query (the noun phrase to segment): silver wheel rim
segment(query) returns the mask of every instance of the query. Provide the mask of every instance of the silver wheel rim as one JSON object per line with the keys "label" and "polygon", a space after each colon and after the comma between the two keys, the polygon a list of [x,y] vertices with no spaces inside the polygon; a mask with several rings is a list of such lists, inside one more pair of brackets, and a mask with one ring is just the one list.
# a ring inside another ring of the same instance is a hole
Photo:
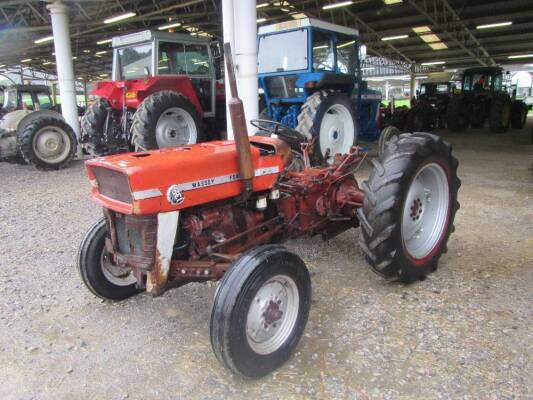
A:
{"label": "silver wheel rim", "polygon": [[184,109],[177,107],[173,107],[164,111],[157,121],[155,132],[156,134],[156,141],[159,148],[172,147],[188,144],[193,144],[197,142],[197,128],[193,116]]}
{"label": "silver wheel rim", "polygon": [[252,350],[257,353],[263,355],[269,354],[274,352],[284,345],[292,333],[298,317],[299,307],[299,295],[297,285],[291,277],[284,275],[276,275],[263,284],[252,301],[248,313],[246,323],[246,335],[248,343]]}
{"label": "silver wheel rim", "polygon": [[100,264],[102,272],[107,280],[111,283],[117,286],[129,286],[136,283],[136,279],[131,270],[127,268],[122,268],[113,264],[109,256],[109,254],[104,251],[102,251]]}
{"label": "silver wheel rim", "polygon": [[45,126],[37,131],[32,140],[32,146],[34,154],[42,161],[48,163],[58,163],[64,160],[70,153],[72,145],[68,133],[56,126]]}
{"label": "silver wheel rim", "polygon": [[351,113],[343,104],[334,104],[326,111],[322,119],[320,127],[320,148],[324,157],[329,148],[330,161],[337,154],[347,154],[354,143],[355,133],[355,128]]}
{"label": "silver wheel rim", "polygon": [[403,209],[401,233],[404,247],[412,258],[422,259],[430,254],[439,243],[446,227],[449,205],[449,187],[447,175],[442,166],[433,162],[425,165],[418,171],[409,188]]}

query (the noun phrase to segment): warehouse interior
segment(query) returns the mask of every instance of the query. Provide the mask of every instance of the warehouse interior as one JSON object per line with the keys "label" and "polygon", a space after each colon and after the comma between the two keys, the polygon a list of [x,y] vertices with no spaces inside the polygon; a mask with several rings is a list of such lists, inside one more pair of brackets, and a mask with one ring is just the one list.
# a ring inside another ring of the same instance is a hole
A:
{"label": "warehouse interior", "polygon": [[[526,0],[4,0],[0,2],[0,238],[0,319],[1,399],[281,399],[515,399],[532,397],[531,339],[533,255],[533,2]],[[281,244],[280,265],[297,256],[311,282],[303,292],[296,278],[282,281],[278,296],[268,292],[272,279],[252,290],[246,266],[265,261],[255,248]],[[277,338],[285,328],[289,338],[272,353],[252,343],[259,336]],[[92,261],[90,235],[99,229],[98,279],[83,267]],[[119,223],[124,225],[133,255],[135,243],[143,243],[142,252],[129,259],[120,243]],[[230,296],[240,282],[252,304],[240,319],[235,317],[242,298]],[[417,259],[409,241],[427,235],[433,247]],[[134,291],[122,297],[107,296],[102,279]],[[172,47],[165,44],[182,45],[184,70],[172,66]],[[282,324],[296,300],[298,313],[294,327]],[[273,296],[260,312],[253,310],[261,295]],[[245,323],[242,331],[226,331],[225,321]],[[406,240],[406,220],[421,221]],[[305,220],[309,203],[320,223]],[[322,185],[326,194],[315,201],[312,189]],[[245,348],[258,357],[239,363]],[[298,207],[282,203],[289,196],[302,200]],[[132,203],[124,201],[121,171]],[[153,243],[154,257],[144,266],[146,253]],[[398,248],[379,250],[398,237]],[[301,55],[302,68],[286,67]],[[322,129],[324,119],[331,125],[327,138]],[[249,328],[256,311],[260,325]],[[278,153],[285,164],[272,164]],[[290,40],[273,42],[280,33]],[[433,220],[447,225],[439,232]],[[251,175],[246,179],[247,153]]]}

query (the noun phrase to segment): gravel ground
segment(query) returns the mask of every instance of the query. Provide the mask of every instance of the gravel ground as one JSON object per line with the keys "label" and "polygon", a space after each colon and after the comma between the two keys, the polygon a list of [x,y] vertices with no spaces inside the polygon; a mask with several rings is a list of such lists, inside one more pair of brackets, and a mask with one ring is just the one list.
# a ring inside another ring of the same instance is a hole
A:
{"label": "gravel ground", "polygon": [[259,399],[315,398],[384,399],[532,399],[533,383],[531,322],[533,318],[533,178],[530,168],[533,151],[527,131],[496,135],[477,131],[458,134],[442,133],[454,146],[463,183],[460,193],[461,208],[456,219],[456,231],[449,243],[449,251],[441,260],[439,269],[426,280],[409,286],[387,283],[368,269],[357,245],[357,231],[347,232],[327,243],[316,238],[293,241],[287,245],[303,257],[313,275],[313,304],[305,335],[292,359],[277,372],[260,381],[244,381],[229,374],[217,363],[209,345],[208,324],[215,284],[191,284],[168,292],[158,299],[142,295],[113,305],[99,300],[83,287],[75,269],[76,250],[86,230],[102,213],[89,199],[89,186],[81,162],[74,163],[69,169],[55,172],[37,172],[30,167],[0,163],[2,191],[0,198],[0,399]]}

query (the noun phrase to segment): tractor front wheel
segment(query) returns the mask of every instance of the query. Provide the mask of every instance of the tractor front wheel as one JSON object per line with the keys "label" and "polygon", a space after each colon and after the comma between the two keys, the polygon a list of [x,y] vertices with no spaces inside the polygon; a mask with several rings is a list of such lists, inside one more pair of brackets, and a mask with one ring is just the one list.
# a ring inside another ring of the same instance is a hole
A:
{"label": "tractor front wheel", "polygon": [[199,143],[204,141],[204,131],[201,118],[193,105],[184,95],[171,91],[160,91],[147,97],[134,114],[132,126],[133,140],[136,150],[147,150]]}
{"label": "tractor front wheel", "polygon": [[359,131],[353,103],[346,95],[340,92],[328,91],[319,91],[308,97],[301,110],[298,116],[298,123],[296,130],[300,132],[309,139],[316,138],[314,155],[312,153],[313,164],[321,164],[327,158],[326,162],[331,162],[336,154],[347,154],[352,146],[357,145]]}
{"label": "tractor front wheel", "polygon": [[140,292],[136,285],[137,280],[130,269],[120,267],[114,264],[110,255],[105,249],[105,239],[107,235],[106,219],[102,218],[89,229],[81,243],[78,254],[78,261],[77,265],[79,273],[85,285],[92,293],[101,298],[108,300],[122,300],[130,297]]}
{"label": "tractor front wheel", "polygon": [[279,245],[265,245],[254,249],[241,256],[224,276],[217,291],[211,315],[210,336],[213,350],[219,361],[234,373],[251,378],[257,378],[267,375],[287,361],[299,342],[307,322],[311,299],[311,286],[309,273],[303,261],[296,255]]}
{"label": "tractor front wheel", "polygon": [[452,156],[450,145],[437,136],[427,133],[401,134],[388,142],[385,153],[377,160],[373,161],[375,167],[367,180],[362,185],[365,194],[364,205],[358,212],[362,229],[360,237],[360,245],[374,271],[386,278],[408,283],[424,277],[436,269],[439,258],[445,250],[447,241],[452,231],[455,214],[458,209],[457,194],[460,184],[457,174],[458,161]]}
{"label": "tractor front wheel", "polygon": [[509,128],[511,121],[511,103],[510,99],[506,96],[499,96],[494,98],[492,102],[490,107],[489,120],[489,126],[491,131],[495,133],[505,133]]}

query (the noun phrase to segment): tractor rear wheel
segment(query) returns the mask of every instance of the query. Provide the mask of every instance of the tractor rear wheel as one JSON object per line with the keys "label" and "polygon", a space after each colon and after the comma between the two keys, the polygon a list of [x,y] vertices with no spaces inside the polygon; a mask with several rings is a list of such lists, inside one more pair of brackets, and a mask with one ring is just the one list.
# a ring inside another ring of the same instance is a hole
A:
{"label": "tractor rear wheel", "polygon": [[461,183],[457,176],[458,161],[452,156],[450,145],[437,136],[429,133],[401,134],[388,142],[385,153],[377,160],[373,161],[375,167],[367,180],[362,185],[365,194],[364,205],[358,212],[362,229],[360,237],[360,244],[373,270],[386,278],[408,283],[424,277],[436,269],[439,258],[445,250],[447,241],[452,231],[455,214],[459,207],[457,200],[457,193]]}
{"label": "tractor rear wheel", "polygon": [[147,150],[193,144],[204,141],[204,131],[202,121],[193,104],[182,94],[171,91],[161,91],[147,97],[134,114],[132,126],[133,140],[136,150]]}
{"label": "tractor rear wheel", "polygon": [[506,96],[496,96],[493,100],[490,106],[489,117],[489,126],[491,131],[495,133],[505,133],[509,128],[511,121],[511,103],[510,99]]}
{"label": "tractor rear wheel", "polygon": [[25,126],[23,130],[17,132],[17,143],[23,158],[27,163],[35,166],[36,168],[44,170],[55,170],[63,168],[69,165],[76,153],[77,145],[77,139],[73,130],[64,120],[55,117],[43,116],[34,119]]}
{"label": "tractor rear wheel", "polygon": [[296,130],[302,133],[309,139],[316,138],[314,153],[312,155],[312,164],[322,164],[328,154],[326,162],[331,162],[333,158],[336,154],[344,154],[348,153],[351,147],[357,145],[358,141],[359,131],[353,103],[346,95],[340,92],[328,91],[322,90],[315,93],[307,98],[298,116],[298,123]]}
{"label": "tractor rear wheel", "polygon": [[447,128],[453,131],[462,131],[467,127],[468,123],[468,117],[465,109],[465,105],[461,97],[452,97],[449,102],[447,109],[446,116]]}
{"label": "tractor rear wheel", "polygon": [[79,273],[85,285],[94,295],[107,300],[123,300],[136,294],[140,291],[136,285],[137,280],[129,269],[119,267],[112,262],[111,255],[106,252],[105,245],[105,241],[107,234],[106,220],[103,217],[90,228],[83,239],[78,252],[78,261],[77,265]]}
{"label": "tractor rear wheel", "polygon": [[389,141],[394,137],[398,137],[401,134],[399,129],[396,127],[391,125],[386,127],[381,131],[378,142],[378,155],[380,156],[385,152],[386,144]]}
{"label": "tractor rear wheel", "polygon": [[528,111],[528,107],[524,102],[520,101],[513,101],[511,111],[511,124],[513,129],[523,129],[526,124]]}
{"label": "tractor rear wheel", "polygon": [[212,348],[217,358],[226,368],[239,375],[251,378],[257,378],[267,375],[287,361],[296,347],[303,333],[308,317],[311,301],[311,285],[309,273],[304,263],[298,256],[279,245],[264,245],[251,250],[241,256],[224,276],[216,293],[210,321],[210,335]]}
{"label": "tractor rear wheel", "polygon": [[107,147],[104,133],[107,116],[111,109],[108,101],[104,98],[98,98],[94,103],[88,106],[87,110],[81,119],[81,142],[86,144],[86,148],[91,155],[96,156],[101,156],[107,154]]}

